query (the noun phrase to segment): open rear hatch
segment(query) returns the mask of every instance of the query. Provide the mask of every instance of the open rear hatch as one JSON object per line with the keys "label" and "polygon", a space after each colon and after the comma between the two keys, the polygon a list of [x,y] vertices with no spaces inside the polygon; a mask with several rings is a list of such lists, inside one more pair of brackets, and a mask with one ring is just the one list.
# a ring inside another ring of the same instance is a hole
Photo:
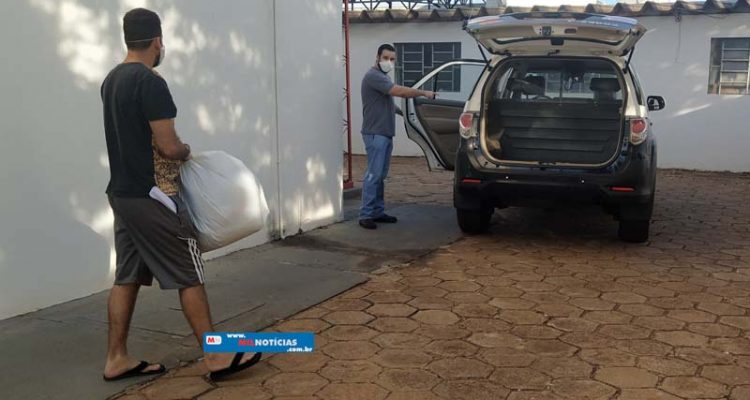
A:
{"label": "open rear hatch", "polygon": [[501,164],[553,167],[601,168],[614,161],[622,144],[624,116],[624,80],[619,67],[611,60],[594,57],[537,57],[512,57],[499,64],[484,92],[485,111],[482,115],[483,128],[481,132],[482,146],[491,161]]}
{"label": "open rear hatch", "polygon": [[466,22],[464,29],[492,53],[503,55],[545,55],[550,53],[565,55],[595,55],[608,54],[623,56],[627,55],[647,30],[634,19],[622,17],[582,13],[555,13],[533,12],[474,18]]}

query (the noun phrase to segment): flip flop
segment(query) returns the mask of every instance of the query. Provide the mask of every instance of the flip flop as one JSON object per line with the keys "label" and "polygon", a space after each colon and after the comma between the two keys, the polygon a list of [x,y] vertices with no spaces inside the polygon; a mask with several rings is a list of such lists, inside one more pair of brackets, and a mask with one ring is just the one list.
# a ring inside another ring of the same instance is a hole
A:
{"label": "flip flop", "polygon": [[158,370],[146,371],[144,370],[151,364],[145,361],[141,361],[137,366],[114,377],[107,377],[103,375],[103,379],[106,381],[115,381],[132,377],[152,375],[164,373],[166,369],[164,365],[160,364]]}
{"label": "flip flop", "polygon": [[243,352],[239,352],[235,354],[232,362],[229,367],[219,370],[211,372],[208,375],[210,379],[214,381],[222,379],[242,370],[246,369],[258,363],[262,357],[262,353],[258,352],[249,360],[242,364],[240,362],[244,354]]}

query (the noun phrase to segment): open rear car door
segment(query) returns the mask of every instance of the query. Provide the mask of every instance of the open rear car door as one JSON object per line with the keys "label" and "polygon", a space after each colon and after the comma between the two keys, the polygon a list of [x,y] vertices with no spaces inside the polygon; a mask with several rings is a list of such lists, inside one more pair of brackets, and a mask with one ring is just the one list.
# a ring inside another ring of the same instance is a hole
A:
{"label": "open rear car door", "polygon": [[477,80],[485,66],[487,62],[480,60],[454,60],[446,63],[436,68],[421,78],[411,87],[426,90],[433,91],[438,94],[436,99],[428,99],[423,97],[411,99],[404,99],[402,105],[407,136],[421,147],[427,159],[430,169],[438,169],[453,170],[457,150],[459,143],[459,119],[464,109],[465,103],[472,91]]}

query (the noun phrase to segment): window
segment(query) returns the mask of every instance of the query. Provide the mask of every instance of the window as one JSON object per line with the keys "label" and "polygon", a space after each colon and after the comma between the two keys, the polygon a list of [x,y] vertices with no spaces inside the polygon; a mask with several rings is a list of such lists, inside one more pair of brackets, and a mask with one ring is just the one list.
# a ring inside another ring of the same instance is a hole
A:
{"label": "window", "polygon": [[[429,79],[422,84],[419,89],[437,92],[439,100],[467,101],[472,92],[477,81],[485,68],[485,64],[465,63],[457,63],[450,66],[446,66],[444,70],[437,73],[437,75]],[[445,71],[449,71],[454,76],[458,76],[451,85],[447,85],[441,77]]]}
{"label": "window", "polygon": [[711,61],[709,77],[708,90],[708,94],[750,94],[750,38],[714,38],[711,42]]}
{"label": "window", "polygon": [[505,83],[497,86],[499,98],[522,100],[553,100],[567,102],[596,101],[622,101],[622,93],[619,76],[610,63],[598,60],[568,60],[560,61],[554,60],[537,59],[517,62],[509,67],[511,72],[507,77]]}
{"label": "window", "polygon": [[[395,71],[396,83],[405,86],[412,86],[421,78],[436,67],[453,60],[461,58],[461,44],[457,42],[448,42],[444,43],[395,43],[397,54],[397,62]],[[461,92],[461,73],[459,68],[449,68],[439,73],[435,88],[439,91]]]}
{"label": "window", "polygon": [[[544,84],[544,93],[542,96],[552,99],[587,99],[592,100],[596,98],[596,93],[591,87],[591,81],[595,78],[603,78],[611,80],[618,80],[616,73],[589,72],[588,71],[579,76],[570,76],[563,72],[537,71],[532,71],[528,72],[524,80],[531,81],[534,83],[541,82]],[[611,100],[622,100],[621,89],[611,91]]]}

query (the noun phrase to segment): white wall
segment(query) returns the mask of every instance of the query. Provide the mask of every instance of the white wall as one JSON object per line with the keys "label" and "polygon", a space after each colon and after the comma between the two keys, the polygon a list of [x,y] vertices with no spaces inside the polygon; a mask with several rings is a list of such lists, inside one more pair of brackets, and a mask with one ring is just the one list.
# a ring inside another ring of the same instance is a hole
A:
{"label": "white wall", "polygon": [[[341,68],[340,3],[336,0],[286,1],[263,0],[210,2],[201,1],[91,0],[28,0],[6,3],[0,30],[3,61],[0,65],[0,134],[4,143],[0,152],[0,319],[107,289],[113,280],[112,214],[103,191],[109,177],[98,87],[105,76],[124,56],[121,28],[122,14],[132,7],[145,5],[161,14],[167,54],[160,72],[169,83],[178,109],[177,128],[180,135],[195,151],[220,149],[242,159],[263,185],[271,213],[265,230],[208,257],[213,257],[335,221],[341,216]],[[292,39],[316,37],[317,53],[308,42]]]}
{"label": "white wall", "polygon": [[280,227],[282,236],[294,235],[303,230],[308,230],[339,218],[342,209],[343,153],[342,109],[344,80],[343,63],[343,46],[341,32],[341,2],[337,0],[310,0],[300,1],[276,0],[276,70],[278,86],[278,130],[282,218]]}
{"label": "white wall", "polygon": [[672,17],[644,17],[639,20],[650,30],[638,45],[632,59],[646,94],[664,95],[667,105],[666,109],[651,113],[659,147],[659,166],[666,168],[681,168],[707,170],[750,171],[750,133],[747,116],[750,105],[750,96],[735,96],[707,94],[710,57],[710,43],[712,37],[750,37],[750,19],[747,14],[733,14],[722,16],[682,16],[680,23]]}
{"label": "white wall", "polygon": [[[639,20],[650,30],[637,46],[633,59],[646,93],[663,95],[668,103],[665,110],[651,114],[659,144],[659,167],[711,170],[750,171],[750,136],[746,116],[750,106],[750,96],[720,96],[707,94],[711,37],[750,37],[750,25],[747,13],[716,16],[683,16],[680,23],[673,17],[644,17]],[[353,24],[351,32],[351,40],[353,88],[352,95],[355,152],[362,153],[361,137],[357,134],[361,125],[361,105],[359,82],[368,65],[374,63],[376,49],[379,43],[461,41],[463,56],[478,57],[475,41],[461,30],[461,22],[370,24]],[[405,137],[402,118],[398,117],[394,155],[422,155],[421,150]]]}

